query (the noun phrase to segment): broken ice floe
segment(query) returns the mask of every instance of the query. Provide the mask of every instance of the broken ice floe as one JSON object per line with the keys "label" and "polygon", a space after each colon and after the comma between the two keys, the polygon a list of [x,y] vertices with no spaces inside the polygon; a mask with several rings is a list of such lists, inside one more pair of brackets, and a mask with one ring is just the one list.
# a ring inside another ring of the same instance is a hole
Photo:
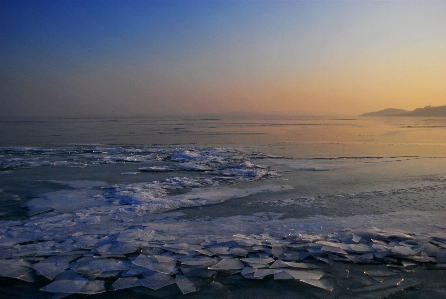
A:
{"label": "broken ice floe", "polygon": [[[358,266],[368,264],[372,261],[379,264],[411,269],[422,263],[434,265],[443,261],[445,240],[438,236],[420,235],[394,230],[348,231],[327,235],[317,234],[313,235],[296,233],[278,234],[279,230],[274,233],[223,235],[197,234],[197,227],[203,224],[190,222],[190,232],[178,230],[180,223],[174,220],[179,214],[173,214],[169,223],[145,222],[143,226],[131,226],[121,227],[118,232],[108,221],[110,227],[90,234],[72,232],[73,225],[62,226],[57,223],[73,223],[74,218],[60,217],[49,217],[53,222],[47,223],[41,218],[31,219],[33,226],[27,226],[27,222],[13,224],[3,231],[8,235],[32,229],[36,232],[39,227],[46,226],[45,238],[58,238],[57,242],[43,241],[37,232],[34,240],[26,239],[26,243],[17,243],[12,246],[2,246],[0,275],[32,282],[33,273],[45,276],[50,282],[41,290],[52,293],[75,294],[95,294],[108,291],[142,286],[155,290],[174,284],[184,294],[197,291],[199,287],[189,278],[198,277],[204,279],[217,278],[221,275],[239,275],[247,279],[295,280],[304,285],[331,292],[335,288],[330,273],[337,270],[337,261],[359,263]],[[350,290],[353,294],[358,293],[393,291],[416,284],[405,282],[398,268],[373,266],[361,274],[372,279],[365,284]],[[265,215],[259,213],[251,218],[245,218],[246,224],[272,220],[261,220]],[[124,244],[131,245],[125,250],[118,249],[119,254],[112,256],[103,255]],[[109,289],[104,283],[104,279],[115,280]],[[173,231],[158,234],[161,230],[169,228]],[[422,258],[428,258],[426,262],[417,262]],[[49,223],[57,228],[49,228]],[[329,264],[320,262],[330,260]],[[170,235],[175,231],[178,235]]]}
{"label": "broken ice floe", "polygon": [[[250,155],[239,149],[229,148],[178,148],[166,147],[162,148],[154,147],[132,148],[106,148],[90,146],[78,146],[80,147],[54,148],[34,148],[30,147],[18,148],[0,148],[0,171],[33,167],[43,167],[47,166],[58,167],[68,166],[73,167],[85,167],[106,164],[131,163],[140,164],[148,164],[150,166],[138,167],[141,172],[185,171],[198,171],[231,179],[230,177],[246,180],[259,178],[276,174],[259,165],[254,164],[248,161]],[[252,158],[258,158],[255,154]],[[135,172],[124,172],[133,174]]]}
{"label": "broken ice floe", "polygon": [[5,259],[7,260],[0,260],[0,276],[14,278],[21,280],[30,281],[34,281],[28,275],[32,270],[31,265],[27,262],[23,260]]}
{"label": "broken ice floe", "polygon": [[[82,161],[87,164],[92,160],[100,164],[111,162],[109,154],[120,154],[121,158],[113,158],[114,163],[124,163],[130,161],[137,163],[169,163],[165,165],[156,165],[140,168],[140,171],[201,171],[203,176],[195,177],[172,177],[159,181],[152,181],[141,183],[118,184],[110,185],[104,182],[84,181],[52,182],[66,185],[76,190],[63,190],[47,193],[26,203],[29,210],[29,216],[54,211],[69,213],[82,209],[109,210],[109,213],[133,213],[140,214],[144,213],[163,212],[184,207],[192,207],[223,202],[229,199],[244,197],[252,194],[285,190],[291,186],[266,186],[258,188],[244,189],[220,187],[215,186],[226,183],[234,183],[254,180],[278,175],[263,166],[254,164],[246,160],[248,155],[235,149],[215,148],[144,148],[140,149],[108,148],[87,148],[75,149],[41,149],[27,148],[22,150],[12,149],[3,149],[4,157],[18,155],[22,159],[29,159],[28,155],[35,155],[34,159],[48,159],[55,156],[70,156],[73,161]],[[22,167],[20,163],[15,166],[5,157],[0,163],[5,169]],[[37,165],[26,163],[27,167],[49,165],[43,162]],[[184,191],[176,195],[171,195],[173,190]],[[91,217],[91,221],[100,221]]]}
{"label": "broken ice floe", "polygon": [[118,279],[113,283],[112,287],[113,287],[117,290],[131,288],[141,286],[140,280],[136,277],[123,277]]}
{"label": "broken ice floe", "polygon": [[215,270],[242,270],[244,267],[243,263],[238,259],[236,258],[228,258],[226,259],[222,259],[221,261],[214,265],[210,267],[208,267],[208,269]]}
{"label": "broken ice floe", "polygon": [[[161,182],[138,183],[123,185],[116,185],[102,189],[106,183],[100,182],[86,182],[82,189],[74,190],[64,190],[47,193],[40,197],[27,202],[30,216],[55,210],[64,213],[73,213],[77,211],[86,211],[90,208],[92,214],[96,214],[100,211],[108,210],[108,214],[115,213],[133,213],[137,214],[161,212],[187,207],[192,207],[220,203],[231,199],[244,197],[254,194],[270,192],[277,192],[292,189],[289,185],[266,185],[261,187],[244,189],[224,187],[202,187],[213,183],[209,179],[197,178],[184,178],[174,177]],[[169,191],[174,189],[190,189],[190,191],[177,195],[169,195]],[[76,186],[75,182],[66,182],[70,186]],[[96,221],[93,217],[87,221]]]}
{"label": "broken ice floe", "polygon": [[170,274],[174,269],[176,265],[177,261],[173,258],[161,256],[153,256],[139,255],[136,259],[131,262],[135,264],[135,265],[149,269],[153,271],[162,273],[166,274]]}
{"label": "broken ice floe", "polygon": [[54,263],[42,261],[42,262],[37,263],[32,265],[32,266],[37,272],[38,273],[44,276],[49,279],[54,279],[58,274],[62,273],[65,269],[69,268],[70,264],[68,263]]}
{"label": "broken ice floe", "polygon": [[175,281],[178,286],[183,294],[186,294],[190,293],[198,291],[197,290],[193,283],[186,277],[181,275],[177,275],[175,279]]}
{"label": "broken ice floe", "polygon": [[42,288],[41,290],[47,292],[55,293],[78,294],[96,294],[105,292],[106,290],[104,286],[104,281],[97,280],[93,281],[85,280],[57,280]]}
{"label": "broken ice floe", "polygon": [[157,290],[168,285],[175,283],[175,279],[171,276],[166,274],[161,273],[157,273],[153,275],[140,280],[141,285],[154,290]]}

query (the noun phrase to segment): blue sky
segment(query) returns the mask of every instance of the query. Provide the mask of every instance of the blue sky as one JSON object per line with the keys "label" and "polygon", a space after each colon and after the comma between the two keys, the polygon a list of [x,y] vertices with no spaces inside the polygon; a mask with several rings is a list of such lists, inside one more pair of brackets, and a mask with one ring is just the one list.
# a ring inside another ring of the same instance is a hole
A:
{"label": "blue sky", "polygon": [[2,116],[82,116],[237,112],[268,112],[306,114],[356,114],[389,107],[412,109],[430,104],[446,105],[446,1],[184,1],[0,1],[0,63]]}

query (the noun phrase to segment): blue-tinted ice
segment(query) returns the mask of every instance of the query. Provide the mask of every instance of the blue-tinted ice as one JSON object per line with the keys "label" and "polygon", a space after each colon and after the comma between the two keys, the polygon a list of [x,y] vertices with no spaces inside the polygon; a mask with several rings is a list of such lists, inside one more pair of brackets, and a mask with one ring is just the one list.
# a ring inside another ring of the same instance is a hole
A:
{"label": "blue-tinted ice", "polygon": [[[166,287],[177,287],[184,294],[196,292],[198,288],[194,279],[212,280],[216,277],[233,275],[246,279],[293,280],[316,289],[331,292],[339,285],[349,285],[348,289],[351,294],[390,294],[398,289],[414,286],[417,282],[404,280],[403,273],[421,265],[440,266],[446,263],[446,235],[442,226],[443,214],[416,212],[401,212],[385,215],[352,215],[336,219],[315,216],[305,219],[283,217],[282,213],[268,212],[253,212],[248,215],[186,218],[184,213],[175,210],[194,207],[202,207],[258,195],[286,192],[294,188],[289,185],[265,182],[255,185],[241,185],[269,178],[278,178],[279,174],[269,168],[249,161],[249,154],[241,150],[230,148],[117,148],[77,147],[52,149],[26,148],[11,148],[2,150],[0,169],[6,171],[40,167],[97,167],[97,165],[134,163],[142,175],[154,172],[167,176],[145,182],[130,181],[115,183],[89,180],[55,181],[50,182],[63,186],[62,190],[46,192],[26,203],[30,217],[23,220],[0,222],[0,276],[31,282],[38,275],[45,277],[48,283],[41,291],[58,294],[96,294],[109,291],[140,287],[156,290]],[[348,280],[353,278],[337,268],[340,264],[375,265],[389,265],[395,267],[374,268],[357,275],[363,282],[350,285]],[[306,204],[311,205],[313,200],[295,198],[272,203],[297,208]],[[329,167],[293,164],[300,171],[336,170],[339,166],[334,164]],[[414,218],[425,227],[436,228],[430,232],[416,230],[416,226],[408,227],[401,225]]]}

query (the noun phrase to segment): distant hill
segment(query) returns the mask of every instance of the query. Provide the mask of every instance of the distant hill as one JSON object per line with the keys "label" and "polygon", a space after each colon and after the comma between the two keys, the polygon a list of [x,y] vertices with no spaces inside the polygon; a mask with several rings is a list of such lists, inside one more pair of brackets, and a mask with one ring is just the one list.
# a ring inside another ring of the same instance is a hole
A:
{"label": "distant hill", "polygon": [[408,117],[414,116],[431,117],[446,117],[446,106],[439,106],[435,107],[431,106],[427,106],[423,108],[418,108],[412,111],[403,110],[403,109],[390,108],[375,112],[365,113],[360,116],[367,116],[371,117],[375,116],[382,117],[401,116]]}
{"label": "distant hill", "polygon": [[409,111],[401,109],[392,108],[388,108],[380,111],[375,112],[371,112],[360,115],[362,116],[400,116],[409,113]]}

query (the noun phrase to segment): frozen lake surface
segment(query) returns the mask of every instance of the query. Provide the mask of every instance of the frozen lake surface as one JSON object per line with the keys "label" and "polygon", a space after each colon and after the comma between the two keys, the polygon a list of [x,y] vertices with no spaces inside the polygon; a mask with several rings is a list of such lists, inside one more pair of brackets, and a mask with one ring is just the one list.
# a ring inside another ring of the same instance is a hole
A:
{"label": "frozen lake surface", "polygon": [[0,297],[45,298],[81,297],[88,295],[93,298],[175,298],[179,297],[218,298],[444,298],[446,294],[446,121],[442,119],[258,119],[213,118],[162,119],[131,118],[127,119],[75,119],[27,121],[6,121],[1,123],[0,174],[0,265]]}

